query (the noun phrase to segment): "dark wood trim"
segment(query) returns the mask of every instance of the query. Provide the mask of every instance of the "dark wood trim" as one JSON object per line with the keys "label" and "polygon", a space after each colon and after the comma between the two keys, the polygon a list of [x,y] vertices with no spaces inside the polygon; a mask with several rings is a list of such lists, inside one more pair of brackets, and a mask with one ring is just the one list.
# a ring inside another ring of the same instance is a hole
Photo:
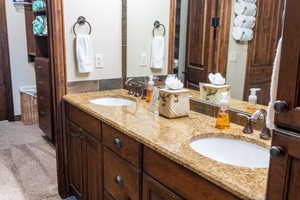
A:
{"label": "dark wood trim", "polygon": [[8,35],[7,24],[6,11],[6,7],[5,0],[0,0],[0,25],[1,29],[0,38],[0,46],[1,62],[2,62],[1,66],[3,67],[3,71],[5,75],[5,80],[6,93],[8,112],[8,119],[9,121],[13,121],[15,120],[14,113],[13,96],[12,91],[11,70],[9,48]]}
{"label": "dark wood trim", "polygon": [[122,0],[122,79],[123,79],[122,83],[123,83],[122,87],[123,89],[127,78],[127,0]]}
{"label": "dark wood trim", "polygon": [[67,186],[66,169],[65,165],[66,157],[66,153],[64,150],[64,145],[66,141],[64,137],[65,127],[65,122],[63,102],[63,97],[67,92],[66,69],[65,42],[64,31],[63,0],[48,0],[48,14],[49,26],[50,44],[50,48],[52,75],[53,102],[54,124],[53,130],[55,137],[57,161],[58,190],[61,197],[64,198],[69,196],[69,191]]}
{"label": "dark wood trim", "polygon": [[169,26],[169,37],[168,62],[168,72],[169,74],[173,72],[174,55],[175,51],[175,46],[176,28],[176,24],[177,6],[177,0],[170,0],[170,9]]}

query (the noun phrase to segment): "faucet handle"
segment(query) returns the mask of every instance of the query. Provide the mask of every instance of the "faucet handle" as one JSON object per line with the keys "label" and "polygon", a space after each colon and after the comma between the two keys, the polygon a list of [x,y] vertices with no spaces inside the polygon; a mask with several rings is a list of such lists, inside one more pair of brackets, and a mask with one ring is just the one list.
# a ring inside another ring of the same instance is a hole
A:
{"label": "faucet handle", "polygon": [[252,120],[251,116],[247,115],[248,114],[239,113],[236,115],[243,117],[247,119],[247,122],[243,130],[243,133],[247,134],[251,134],[255,131],[253,131]]}

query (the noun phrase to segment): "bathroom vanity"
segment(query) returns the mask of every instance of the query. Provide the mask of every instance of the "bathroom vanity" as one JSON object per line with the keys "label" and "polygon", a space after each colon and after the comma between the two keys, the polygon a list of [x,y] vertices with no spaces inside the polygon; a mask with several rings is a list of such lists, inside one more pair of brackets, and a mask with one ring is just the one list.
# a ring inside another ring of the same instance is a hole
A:
{"label": "bathroom vanity", "polygon": [[[110,200],[123,200],[128,199],[137,200],[141,199],[146,200],[197,200],[201,199],[210,200],[232,200],[236,199],[261,200],[265,198],[268,168],[254,168],[240,167],[222,163],[199,154],[190,147],[190,143],[198,139],[212,137],[239,140],[255,144],[265,148],[270,148],[270,142],[258,139],[260,133],[256,132],[252,135],[244,135],[240,126],[233,124],[229,130],[221,132],[214,128],[215,119],[208,116],[193,112],[188,117],[170,120],[156,115],[148,110],[148,104],[142,100],[128,96],[126,90],[116,90],[112,91],[82,94],[70,94],[65,96],[66,124],[65,140],[66,164],[65,172],[67,176],[70,195],[74,195],[79,199],[97,200],[101,199]],[[90,100],[109,96],[120,96],[128,98],[135,102],[130,105],[117,107],[98,105],[90,102]]]}

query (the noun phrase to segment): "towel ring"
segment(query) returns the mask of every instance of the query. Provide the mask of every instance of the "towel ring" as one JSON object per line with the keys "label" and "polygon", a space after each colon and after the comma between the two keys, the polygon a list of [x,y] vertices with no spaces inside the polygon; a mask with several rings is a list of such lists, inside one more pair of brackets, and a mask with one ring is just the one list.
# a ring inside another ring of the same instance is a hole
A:
{"label": "towel ring", "polygon": [[153,33],[153,37],[155,37],[155,30],[161,30],[161,27],[162,29],[163,33],[162,31],[164,37],[166,34],[166,30],[165,26],[158,21],[155,21],[154,23],[154,27],[152,33]]}
{"label": "towel ring", "polygon": [[76,23],[75,23],[73,27],[73,31],[76,37],[77,33],[76,30],[76,26],[79,25],[81,26],[87,24],[89,27],[89,35],[91,35],[92,31],[92,29],[91,24],[87,21],[85,17],[81,16],[79,17],[78,18]]}

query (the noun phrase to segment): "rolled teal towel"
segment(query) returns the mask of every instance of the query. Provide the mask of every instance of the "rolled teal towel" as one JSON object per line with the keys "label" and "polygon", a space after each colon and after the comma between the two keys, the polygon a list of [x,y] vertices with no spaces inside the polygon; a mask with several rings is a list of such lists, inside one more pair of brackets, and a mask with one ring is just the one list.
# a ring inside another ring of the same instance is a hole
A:
{"label": "rolled teal towel", "polygon": [[33,22],[32,21],[33,27],[33,31],[34,35],[43,35],[47,34],[47,24],[46,22],[47,18],[42,16],[37,16]]}
{"label": "rolled teal towel", "polygon": [[34,2],[33,0],[32,7],[33,11],[36,11],[41,10],[45,8],[46,8],[46,4],[44,0],[35,0]]}

